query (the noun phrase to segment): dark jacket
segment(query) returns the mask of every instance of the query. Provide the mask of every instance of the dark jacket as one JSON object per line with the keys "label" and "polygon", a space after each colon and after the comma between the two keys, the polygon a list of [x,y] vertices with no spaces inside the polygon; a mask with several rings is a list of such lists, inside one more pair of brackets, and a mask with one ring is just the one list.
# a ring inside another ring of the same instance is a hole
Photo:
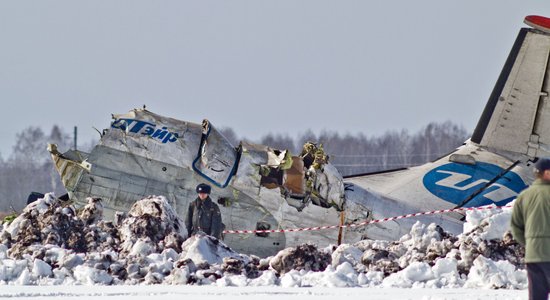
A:
{"label": "dark jacket", "polygon": [[520,244],[525,245],[525,263],[550,262],[550,183],[537,179],[529,188],[520,193],[516,200],[513,208],[511,221],[510,223],[513,236]]}
{"label": "dark jacket", "polygon": [[194,201],[192,201],[189,205],[186,221],[186,224],[189,236],[193,235],[200,231],[220,239],[223,229],[223,227],[220,210],[217,204],[212,201],[210,197],[207,197],[204,201],[197,197]]}

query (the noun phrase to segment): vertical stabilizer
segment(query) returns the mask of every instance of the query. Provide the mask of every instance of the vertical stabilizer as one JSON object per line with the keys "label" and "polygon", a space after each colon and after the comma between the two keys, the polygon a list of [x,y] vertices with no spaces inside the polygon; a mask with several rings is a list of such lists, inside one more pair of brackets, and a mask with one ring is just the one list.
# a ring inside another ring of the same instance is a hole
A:
{"label": "vertical stabilizer", "polygon": [[531,158],[550,155],[550,112],[548,92],[550,43],[550,33],[538,29],[522,28],[519,33],[504,67],[471,139],[473,142],[489,148],[499,153],[510,152]]}

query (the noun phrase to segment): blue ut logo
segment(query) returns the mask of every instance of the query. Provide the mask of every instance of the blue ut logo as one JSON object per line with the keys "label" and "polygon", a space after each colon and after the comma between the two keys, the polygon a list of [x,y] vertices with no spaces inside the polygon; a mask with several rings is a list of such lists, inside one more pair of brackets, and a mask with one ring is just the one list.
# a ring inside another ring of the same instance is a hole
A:
{"label": "blue ut logo", "polygon": [[423,179],[423,183],[426,189],[439,198],[457,205],[461,204],[479,190],[486,187],[484,191],[474,196],[464,207],[473,207],[494,204],[501,206],[515,199],[520,192],[527,187],[521,177],[515,173],[509,171],[503,174],[504,170],[496,165],[480,162],[478,162],[474,165],[467,165],[455,163],[451,163],[440,166],[432,170],[425,175]]}
{"label": "blue ut logo", "polygon": [[135,133],[140,133],[151,137],[157,139],[163,143],[171,142],[176,142],[179,136],[177,132],[171,132],[167,130],[167,127],[163,127],[160,129],[158,129],[156,124],[148,122],[142,120],[132,119],[116,119],[111,123],[111,128],[115,128],[123,130],[128,132]]}

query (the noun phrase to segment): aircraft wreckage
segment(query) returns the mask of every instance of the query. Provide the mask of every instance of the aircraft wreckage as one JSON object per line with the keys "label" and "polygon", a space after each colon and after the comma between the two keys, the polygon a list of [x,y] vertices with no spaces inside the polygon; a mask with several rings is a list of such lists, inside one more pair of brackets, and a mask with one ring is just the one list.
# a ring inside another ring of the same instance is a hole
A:
{"label": "aircraft wreckage", "polygon": [[[329,163],[323,149],[312,143],[307,143],[301,156],[292,156],[288,150],[277,150],[267,146],[243,142],[236,148],[207,120],[202,121],[202,125],[164,117],[143,109],[135,109],[126,114],[114,115],[110,128],[104,130],[99,143],[89,154],[72,150],[62,154],[50,143],[49,148],[70,198],[82,203],[90,196],[103,199],[105,216],[113,216],[115,211],[127,211],[135,201],[150,195],[164,195],[182,218],[185,214],[189,203],[196,198],[195,186],[202,181],[213,186],[211,198],[219,203],[226,229],[273,229],[320,226],[319,224],[332,225],[340,219],[340,212],[345,211],[345,198],[343,178],[333,165]],[[296,244],[312,239],[301,234],[288,235],[260,233],[256,235],[226,235],[224,241],[238,251],[266,255],[288,246],[290,238]],[[338,232],[316,232],[314,241],[323,240],[327,243],[336,243]],[[364,219],[368,217],[368,208],[357,209],[355,219]],[[354,238],[359,240],[361,233],[357,232]],[[355,214],[350,210],[347,217],[351,217]]]}
{"label": "aircraft wreckage", "polygon": [[[213,187],[211,198],[219,204],[226,230],[289,229],[355,223],[418,212],[493,204],[506,205],[533,180],[531,165],[538,157],[550,155],[550,109],[548,105],[550,34],[550,18],[529,15],[524,21],[533,28],[521,29],[472,137],[453,152],[437,160],[418,167],[343,178],[318,145],[307,143],[301,154],[296,156],[287,151],[244,142],[235,147],[207,120],[197,124],[161,116],[144,109],[135,109],[126,114],[114,115],[110,127],[102,132],[100,143],[89,153],[74,151],[60,153],[54,145],[49,145],[49,150],[71,199],[83,204],[87,197],[103,198],[106,214],[128,210],[134,202],[150,195],[164,195],[180,215],[184,216],[189,202],[196,198],[195,187],[200,182],[210,183]],[[383,239],[397,239],[408,232],[417,219],[407,218],[393,221],[341,229],[281,233],[225,234],[224,242],[237,251],[265,256],[271,255],[284,248],[310,241],[322,246],[344,242],[354,242],[364,238]],[[464,215],[459,213],[422,216],[422,222],[434,222],[453,233],[461,232]]]}

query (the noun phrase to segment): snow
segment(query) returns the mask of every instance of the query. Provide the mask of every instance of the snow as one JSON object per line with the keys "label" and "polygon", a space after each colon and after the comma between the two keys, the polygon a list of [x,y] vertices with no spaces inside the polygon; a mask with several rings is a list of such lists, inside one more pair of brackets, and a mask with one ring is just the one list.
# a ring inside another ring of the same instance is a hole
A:
{"label": "snow", "polygon": [[357,299],[390,300],[394,299],[429,300],[476,300],[497,299],[501,300],[516,299],[527,299],[527,292],[520,290],[505,290],[471,289],[462,288],[456,289],[428,289],[368,288],[327,288],[321,287],[299,288],[273,286],[251,287],[220,287],[215,285],[203,286],[190,285],[108,286],[66,286],[2,286],[0,290],[0,298],[17,299],[77,299],[81,300],[94,299],[148,300],[161,299],[189,299],[258,300],[308,300],[331,299]]}
{"label": "snow", "polygon": [[248,260],[248,258],[233,251],[227,246],[216,239],[212,239],[203,234],[200,233],[187,239],[182,246],[183,251],[182,253],[183,259],[191,259],[196,264],[201,264],[206,263],[211,265],[214,264],[222,264],[224,258],[236,258],[246,260]]}
{"label": "snow", "polygon": [[80,211],[48,194],[44,198],[32,203],[9,225],[0,227],[0,298],[52,298],[62,296],[69,298],[96,298],[110,296],[125,299],[146,299],[158,296],[174,297],[187,296],[203,299],[262,297],[262,298],[309,299],[321,297],[365,297],[371,299],[456,299],[467,297],[474,299],[519,299],[527,297],[527,277],[523,265],[523,248],[511,239],[508,227],[511,209],[486,209],[467,212],[463,235],[452,236],[434,224],[416,223],[407,234],[398,241],[377,241],[367,240],[319,249],[311,243],[284,249],[272,257],[262,258],[235,252],[221,241],[202,233],[186,238],[184,225],[164,197],[151,197],[137,202],[127,214],[118,214],[115,223],[102,220],[103,207],[99,199],[90,198],[87,206]]}

